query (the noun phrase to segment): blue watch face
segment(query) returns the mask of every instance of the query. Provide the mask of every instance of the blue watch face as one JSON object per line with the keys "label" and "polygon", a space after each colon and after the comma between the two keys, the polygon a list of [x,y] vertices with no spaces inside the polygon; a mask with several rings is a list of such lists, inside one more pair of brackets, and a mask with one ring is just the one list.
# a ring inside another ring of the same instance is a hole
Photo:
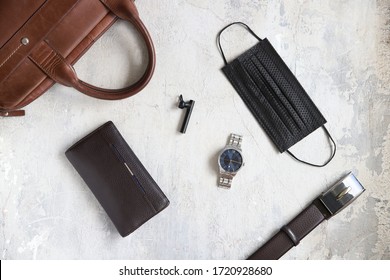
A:
{"label": "blue watch face", "polygon": [[239,151],[232,149],[226,149],[221,155],[219,161],[220,161],[220,165],[225,171],[230,172],[235,172],[242,166],[243,162],[241,153]]}

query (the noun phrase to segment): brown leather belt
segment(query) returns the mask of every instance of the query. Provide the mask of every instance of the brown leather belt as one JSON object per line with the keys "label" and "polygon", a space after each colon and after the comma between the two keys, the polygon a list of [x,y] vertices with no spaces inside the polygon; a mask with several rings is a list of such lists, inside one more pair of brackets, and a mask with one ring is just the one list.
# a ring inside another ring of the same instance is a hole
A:
{"label": "brown leather belt", "polygon": [[300,241],[323,221],[332,217],[346,207],[365,191],[364,188],[353,174],[350,173],[339,181],[327,191],[322,194],[317,198],[306,208],[289,223],[281,228],[279,232],[248,258],[248,260],[274,260],[278,259],[294,246],[298,245]]}

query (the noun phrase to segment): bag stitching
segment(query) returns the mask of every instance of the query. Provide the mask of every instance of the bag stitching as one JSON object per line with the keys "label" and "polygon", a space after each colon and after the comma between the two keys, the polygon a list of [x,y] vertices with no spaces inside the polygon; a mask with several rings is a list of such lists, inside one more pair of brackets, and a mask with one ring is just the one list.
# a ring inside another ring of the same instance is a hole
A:
{"label": "bag stitching", "polygon": [[20,44],[5,60],[0,64],[0,68],[16,53],[23,44]]}

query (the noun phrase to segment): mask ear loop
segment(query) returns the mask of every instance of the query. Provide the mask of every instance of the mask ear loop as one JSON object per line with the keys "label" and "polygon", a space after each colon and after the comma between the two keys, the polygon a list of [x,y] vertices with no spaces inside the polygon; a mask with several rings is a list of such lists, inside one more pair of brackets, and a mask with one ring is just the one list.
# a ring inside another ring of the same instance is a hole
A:
{"label": "mask ear loop", "polygon": [[217,44],[220,52],[223,58],[225,65],[227,65],[228,64],[224,53],[221,44],[220,39],[221,35],[223,32],[224,31],[231,26],[237,24],[241,25],[247,29],[254,37],[260,41],[262,41],[263,40],[259,38],[249,26],[242,22],[233,22],[223,28],[217,35]]}
{"label": "mask ear loop", "polygon": [[324,125],[322,127],[333,144],[332,153],[329,159],[323,164],[316,164],[310,163],[306,161],[300,159],[296,157],[293,153],[288,150],[286,150],[287,153],[296,160],[302,163],[315,167],[323,167],[327,165],[334,157],[336,153],[337,147],[335,142],[331,136],[329,132]]}

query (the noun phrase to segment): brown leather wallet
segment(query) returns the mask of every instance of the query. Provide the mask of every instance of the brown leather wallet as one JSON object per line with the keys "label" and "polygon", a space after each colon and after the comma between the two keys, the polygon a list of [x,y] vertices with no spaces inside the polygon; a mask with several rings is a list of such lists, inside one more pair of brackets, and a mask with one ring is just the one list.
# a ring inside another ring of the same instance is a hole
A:
{"label": "brown leather wallet", "polygon": [[127,236],[169,205],[169,201],[121,135],[113,123],[109,121],[76,143],[65,152],[66,156],[91,190],[112,221],[119,232],[123,237]]}

